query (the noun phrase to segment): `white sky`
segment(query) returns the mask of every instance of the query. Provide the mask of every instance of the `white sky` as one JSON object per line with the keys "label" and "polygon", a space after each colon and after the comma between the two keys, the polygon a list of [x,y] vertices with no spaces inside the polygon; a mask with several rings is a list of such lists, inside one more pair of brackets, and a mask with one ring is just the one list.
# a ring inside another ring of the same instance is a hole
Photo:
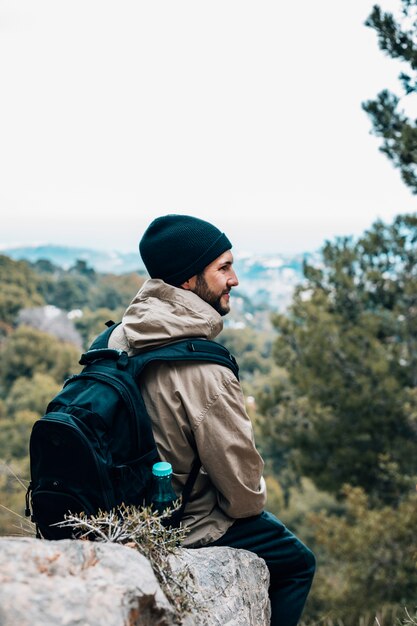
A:
{"label": "white sky", "polygon": [[[151,218],[173,212],[193,214],[209,220],[225,230],[237,249],[291,252],[314,249],[337,235],[359,234],[378,217],[390,222],[397,213],[416,211],[416,199],[402,182],[399,173],[378,150],[379,141],[370,134],[371,123],[360,104],[386,87],[399,91],[399,65],[381,54],[374,32],[363,25],[375,0],[350,0],[342,3],[329,0],[287,2],[256,0],[118,0],[0,0],[0,244],[43,242],[136,251],[138,239]],[[401,0],[380,0],[382,8],[398,8]]]}

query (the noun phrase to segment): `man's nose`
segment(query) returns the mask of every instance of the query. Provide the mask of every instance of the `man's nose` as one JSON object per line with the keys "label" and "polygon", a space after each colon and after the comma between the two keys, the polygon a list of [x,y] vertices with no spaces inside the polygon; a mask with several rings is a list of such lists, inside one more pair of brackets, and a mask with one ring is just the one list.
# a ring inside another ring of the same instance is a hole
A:
{"label": "man's nose", "polygon": [[232,268],[231,273],[231,275],[228,281],[228,285],[231,287],[233,287],[238,286],[239,282],[238,278],[234,270]]}

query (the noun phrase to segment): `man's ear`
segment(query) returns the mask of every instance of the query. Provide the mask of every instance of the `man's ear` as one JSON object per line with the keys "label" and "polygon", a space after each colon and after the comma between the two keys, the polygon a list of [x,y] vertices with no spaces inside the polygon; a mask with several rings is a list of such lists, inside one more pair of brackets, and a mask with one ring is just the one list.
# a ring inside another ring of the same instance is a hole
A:
{"label": "man's ear", "polygon": [[196,278],[196,276],[194,276],[189,279],[188,279],[180,285],[180,287],[186,290],[189,290],[193,291],[195,286]]}

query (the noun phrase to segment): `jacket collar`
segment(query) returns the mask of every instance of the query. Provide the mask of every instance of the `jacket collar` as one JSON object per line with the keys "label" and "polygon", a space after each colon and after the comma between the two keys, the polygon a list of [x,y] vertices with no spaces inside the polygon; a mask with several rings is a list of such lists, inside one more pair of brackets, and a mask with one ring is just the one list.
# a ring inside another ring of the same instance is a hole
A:
{"label": "jacket collar", "polygon": [[141,349],[189,337],[203,337],[209,339],[215,338],[223,328],[223,321],[221,316],[214,308],[191,291],[172,286],[159,279],[149,279],[144,284],[128,308],[123,318],[123,325],[127,340],[130,348]]}

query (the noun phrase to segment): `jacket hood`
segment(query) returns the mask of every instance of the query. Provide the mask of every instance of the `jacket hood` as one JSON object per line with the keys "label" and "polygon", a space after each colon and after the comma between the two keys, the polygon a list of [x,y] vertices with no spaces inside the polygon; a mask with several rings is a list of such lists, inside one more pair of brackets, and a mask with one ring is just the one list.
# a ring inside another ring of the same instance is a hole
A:
{"label": "jacket hood", "polygon": [[151,279],[146,281],[128,308],[123,318],[123,327],[126,339],[131,349],[139,350],[188,337],[202,337],[208,339],[213,339],[219,334],[223,327],[223,321],[221,316],[214,308],[191,291],[172,286],[159,279]]}

